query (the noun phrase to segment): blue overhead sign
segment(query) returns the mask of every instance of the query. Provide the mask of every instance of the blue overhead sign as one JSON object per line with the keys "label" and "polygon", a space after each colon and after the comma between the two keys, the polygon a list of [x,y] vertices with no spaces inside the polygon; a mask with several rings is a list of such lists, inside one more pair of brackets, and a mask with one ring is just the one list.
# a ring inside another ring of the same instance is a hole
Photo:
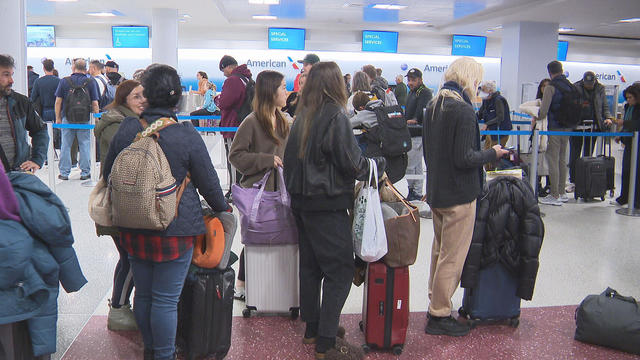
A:
{"label": "blue overhead sign", "polygon": [[398,32],[378,31],[370,31],[366,30],[362,32],[362,51],[382,52],[393,53],[397,53],[398,41]]}
{"label": "blue overhead sign", "polygon": [[451,55],[458,56],[465,56],[484,57],[486,48],[486,37],[481,36],[461,35],[453,35]]}
{"label": "blue overhead sign", "polygon": [[305,50],[305,29],[293,28],[268,28],[268,48],[271,49]]}
{"label": "blue overhead sign", "polygon": [[146,26],[112,26],[112,38],[113,48],[149,48],[149,28]]}
{"label": "blue overhead sign", "polygon": [[558,44],[557,60],[560,61],[566,61],[567,57],[568,49],[569,44],[568,41],[559,41]]}
{"label": "blue overhead sign", "polygon": [[27,47],[55,47],[55,29],[53,25],[27,25]]}

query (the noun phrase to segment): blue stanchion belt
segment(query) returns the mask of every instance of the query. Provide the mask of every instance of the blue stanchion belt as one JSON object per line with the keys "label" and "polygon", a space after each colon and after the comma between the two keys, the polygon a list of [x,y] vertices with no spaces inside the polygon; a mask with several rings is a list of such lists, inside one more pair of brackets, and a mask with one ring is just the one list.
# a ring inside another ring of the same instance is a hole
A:
{"label": "blue stanchion belt", "polygon": [[511,114],[514,115],[526,118],[532,118],[532,116],[528,114],[516,112],[514,111],[512,111]]}
{"label": "blue stanchion belt", "polygon": [[96,126],[92,124],[53,124],[53,128],[66,129],[72,129],[81,130],[92,129]]}
{"label": "blue stanchion belt", "polygon": [[[550,131],[538,131],[539,135],[556,136],[561,136],[596,137],[600,136],[609,137],[633,137],[633,133],[625,132],[594,132],[590,133],[588,132],[582,133],[584,132]],[[489,130],[481,131],[480,132],[481,135],[530,135],[533,133],[530,131],[511,131]]]}
{"label": "blue stanchion belt", "polygon": [[214,120],[221,119],[221,117],[220,115],[200,116],[191,116],[179,115],[177,116],[178,120]]}

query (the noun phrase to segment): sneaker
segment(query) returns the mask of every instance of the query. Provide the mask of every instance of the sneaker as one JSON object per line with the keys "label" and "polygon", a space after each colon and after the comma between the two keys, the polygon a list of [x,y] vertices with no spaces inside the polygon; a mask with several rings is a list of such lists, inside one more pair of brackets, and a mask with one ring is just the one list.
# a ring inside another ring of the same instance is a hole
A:
{"label": "sneaker", "polygon": [[[303,336],[302,344],[315,344],[316,342],[317,337],[313,336],[309,337]],[[344,339],[345,337],[346,331],[344,327],[340,326],[339,325],[336,336],[338,338]]]}
{"label": "sneaker", "polygon": [[64,175],[60,175],[62,174],[58,175],[58,179],[63,180],[69,180],[69,177]]}
{"label": "sneaker", "polygon": [[569,198],[566,194],[562,194],[558,199],[561,203],[565,203],[569,201]]}
{"label": "sneaker", "polygon": [[234,299],[242,301],[245,301],[245,288],[243,287],[237,287],[234,293]]}
{"label": "sneaker", "polygon": [[109,330],[114,331],[134,331],[138,330],[135,318],[130,304],[123,305],[119,308],[114,308],[109,304],[108,322],[107,326]]}
{"label": "sneaker", "polygon": [[91,175],[82,175],[80,178],[80,180],[86,180],[91,179]]}
{"label": "sneaker", "polygon": [[561,202],[556,198],[551,195],[546,195],[548,196],[539,199],[539,201],[541,204],[557,206],[561,206],[563,203]]}
{"label": "sneaker", "polygon": [[335,346],[324,353],[316,352],[315,355],[316,360],[359,360],[364,359],[365,353],[361,346],[356,346],[352,344],[341,338],[337,337]]}
{"label": "sneaker", "polygon": [[575,190],[575,185],[574,183],[570,183],[566,186],[565,191],[568,193],[573,193]]}
{"label": "sneaker", "polygon": [[437,317],[429,315],[427,324],[425,330],[426,334],[437,335],[460,336],[467,335],[470,331],[470,326],[466,323],[459,322],[451,316],[445,317]]}

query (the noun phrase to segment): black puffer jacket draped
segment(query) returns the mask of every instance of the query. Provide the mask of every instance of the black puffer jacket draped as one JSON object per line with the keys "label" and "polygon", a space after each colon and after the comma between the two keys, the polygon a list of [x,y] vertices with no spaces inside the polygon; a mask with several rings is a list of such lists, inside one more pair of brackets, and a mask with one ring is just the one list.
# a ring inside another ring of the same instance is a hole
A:
{"label": "black puffer jacket draped", "polygon": [[465,262],[460,285],[465,288],[475,288],[478,284],[479,270],[492,264],[499,263],[503,264],[518,280],[517,296],[526,300],[532,299],[539,263],[538,256],[541,248],[544,235],[544,228],[536,198],[530,186],[522,180],[511,177],[504,177],[490,182],[487,193],[478,201],[475,226],[471,245]]}

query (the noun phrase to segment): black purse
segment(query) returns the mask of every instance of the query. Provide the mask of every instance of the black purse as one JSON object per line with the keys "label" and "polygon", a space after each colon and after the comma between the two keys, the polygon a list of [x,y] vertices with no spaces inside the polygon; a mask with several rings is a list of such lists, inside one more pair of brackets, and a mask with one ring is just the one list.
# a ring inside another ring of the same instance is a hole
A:
{"label": "black purse", "polygon": [[613,348],[627,352],[640,355],[640,306],[634,298],[622,296],[615,290],[608,288],[599,295],[590,295],[585,298],[577,309],[575,314],[576,324],[575,339],[580,341]]}

